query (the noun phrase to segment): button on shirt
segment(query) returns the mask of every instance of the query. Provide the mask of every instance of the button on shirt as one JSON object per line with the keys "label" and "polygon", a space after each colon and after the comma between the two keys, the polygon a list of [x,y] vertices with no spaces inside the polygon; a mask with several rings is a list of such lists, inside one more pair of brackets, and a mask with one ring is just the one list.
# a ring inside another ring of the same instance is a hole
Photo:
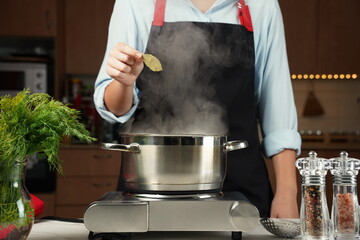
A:
{"label": "button on shirt", "polygon": [[[268,157],[275,155],[285,149],[294,149],[300,155],[301,139],[297,129],[297,117],[288,64],[282,17],[279,5],[277,0],[247,0],[252,18],[254,33],[255,59],[255,96],[258,109],[259,122],[261,126],[263,137],[262,143],[264,154]],[[95,84],[94,101],[99,114],[107,121],[124,123],[132,117],[139,103],[138,94],[138,89],[134,88],[134,105],[126,115],[116,116],[106,109],[103,101],[105,89],[112,80],[106,72],[106,64],[109,53],[118,42],[124,42],[143,53],[146,48],[154,14],[155,0],[116,0],[110,22],[107,46],[105,56]],[[190,0],[167,0],[165,16],[165,22],[189,21],[194,22],[206,22],[240,24],[237,13],[237,0],[217,0],[211,8],[205,13],[198,10]]]}

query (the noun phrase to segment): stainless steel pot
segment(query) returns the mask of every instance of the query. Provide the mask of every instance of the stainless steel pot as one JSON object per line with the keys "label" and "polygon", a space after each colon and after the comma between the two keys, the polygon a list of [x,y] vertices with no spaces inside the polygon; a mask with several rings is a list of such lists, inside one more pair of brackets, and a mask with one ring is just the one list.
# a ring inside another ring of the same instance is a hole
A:
{"label": "stainless steel pot", "polygon": [[120,136],[120,144],[104,143],[102,148],[125,152],[122,156],[122,162],[123,174],[126,188],[138,191],[154,191],[158,192],[179,191],[192,191],[219,190],[222,186],[226,171],[226,152],[246,148],[249,144],[245,141],[227,141],[227,136],[187,135],[167,135],[145,134],[126,134]]}

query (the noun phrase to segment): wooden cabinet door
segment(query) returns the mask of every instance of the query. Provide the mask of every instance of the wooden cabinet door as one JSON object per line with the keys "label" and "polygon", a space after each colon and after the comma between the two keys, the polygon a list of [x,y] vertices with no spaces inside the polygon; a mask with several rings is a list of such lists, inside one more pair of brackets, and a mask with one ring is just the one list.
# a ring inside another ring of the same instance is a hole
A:
{"label": "wooden cabinet door", "polygon": [[9,36],[19,36],[46,37],[55,36],[56,34],[57,21],[56,20],[56,0],[0,0],[0,35]]}
{"label": "wooden cabinet door", "polygon": [[101,177],[119,177],[120,172],[121,160],[121,152],[117,151],[104,150],[95,148],[84,149],[68,148],[70,149],[62,148],[59,154],[59,158],[62,160],[63,172],[64,175],[58,177],[94,177],[92,176]]}
{"label": "wooden cabinet door", "polygon": [[319,0],[320,5],[319,18],[319,70],[323,73],[359,73],[360,71],[359,61],[360,55],[360,46],[359,42],[360,36],[360,0],[354,0],[341,1],[335,0]]}
{"label": "wooden cabinet door", "polygon": [[360,37],[360,1],[356,0],[351,0],[344,2],[340,2],[336,0],[305,0],[301,1],[287,0],[279,0],[282,11],[284,21],[290,69],[292,73],[323,73],[327,74],[344,73],[359,73],[360,70],[358,60],[360,53],[360,44],[358,44]]}
{"label": "wooden cabinet door", "polygon": [[280,7],[282,12],[285,30],[289,64],[291,73],[297,74],[298,73],[304,74],[305,73],[315,73],[317,69],[317,10],[317,0],[304,0],[300,1],[290,0],[279,0]]}
{"label": "wooden cabinet door", "polygon": [[58,178],[56,200],[57,205],[83,205],[85,206],[98,199],[103,195],[108,192],[116,191],[118,181],[118,177],[86,177],[88,178],[80,177],[68,177],[66,178]]}
{"label": "wooden cabinet door", "polygon": [[65,10],[66,42],[66,63],[66,73],[71,74],[97,74],[99,70],[105,53],[108,30],[108,26],[114,3],[114,0],[66,0]]}
{"label": "wooden cabinet door", "polygon": [[84,146],[61,147],[59,154],[59,157],[62,162],[63,170],[63,175],[59,174],[57,178],[55,216],[62,217],[78,218],[83,217],[84,210],[90,203],[97,200],[104,194],[116,190],[120,172],[121,162],[121,152],[115,151],[103,150],[95,146]]}

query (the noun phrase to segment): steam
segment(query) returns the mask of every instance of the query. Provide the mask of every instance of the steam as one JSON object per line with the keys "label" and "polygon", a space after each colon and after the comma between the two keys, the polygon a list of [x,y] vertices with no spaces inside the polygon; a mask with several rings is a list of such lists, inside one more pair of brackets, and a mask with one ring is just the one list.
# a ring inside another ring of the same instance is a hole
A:
{"label": "steam", "polygon": [[[158,57],[163,64],[164,71],[160,75],[155,73],[151,73],[152,79],[145,79],[145,75],[141,80],[141,89],[146,89],[141,97],[141,103],[139,107],[147,113],[139,116],[140,119],[133,124],[131,132],[138,133],[179,134],[218,134],[223,135],[227,133],[226,111],[219,102],[216,92],[215,85],[211,80],[215,75],[218,79],[223,77],[217,66],[227,67],[226,59],[230,59],[231,52],[231,48],[218,47],[213,44],[208,44],[214,40],[209,34],[196,24],[187,23],[181,26],[181,35],[176,28],[177,24],[172,26],[173,31],[165,31],[169,35],[162,39],[167,42],[155,39],[155,43],[148,47],[148,51]],[[164,48],[164,46],[169,46],[169,42],[178,47],[170,48],[172,47]],[[200,64],[203,71],[199,70]],[[182,61],[173,62],[178,59]],[[220,35],[215,33],[215,36]]]}

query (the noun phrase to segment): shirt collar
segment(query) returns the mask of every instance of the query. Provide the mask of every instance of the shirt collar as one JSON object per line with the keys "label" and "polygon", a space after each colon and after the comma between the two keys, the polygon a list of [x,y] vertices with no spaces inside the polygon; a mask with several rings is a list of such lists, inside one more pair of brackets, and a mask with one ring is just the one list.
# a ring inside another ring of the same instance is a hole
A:
{"label": "shirt collar", "polygon": [[[211,6],[207,12],[209,12],[214,8],[222,4],[231,2],[236,3],[239,1],[237,0],[216,0],[212,6]],[[199,11],[195,6],[191,0],[186,0],[187,3],[191,5],[190,6],[198,11]]]}

